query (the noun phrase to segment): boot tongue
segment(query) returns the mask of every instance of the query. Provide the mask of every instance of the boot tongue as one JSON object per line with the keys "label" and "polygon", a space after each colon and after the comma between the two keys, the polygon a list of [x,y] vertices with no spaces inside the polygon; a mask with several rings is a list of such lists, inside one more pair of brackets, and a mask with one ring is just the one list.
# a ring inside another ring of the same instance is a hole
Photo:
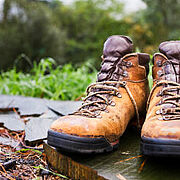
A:
{"label": "boot tongue", "polygon": [[165,78],[167,80],[174,81],[180,83],[180,41],[169,41],[161,43],[159,47],[159,51],[167,57],[169,63],[166,63],[165,68],[164,66]]}
{"label": "boot tongue", "polygon": [[[98,81],[114,80],[118,80],[118,70],[116,66],[117,64],[123,56],[127,54],[132,52],[133,46],[132,41],[129,37],[125,36],[118,35],[114,35],[109,37],[104,44],[103,53],[103,61],[101,67],[101,69],[98,75],[97,80]],[[113,79],[112,77],[113,75]]]}

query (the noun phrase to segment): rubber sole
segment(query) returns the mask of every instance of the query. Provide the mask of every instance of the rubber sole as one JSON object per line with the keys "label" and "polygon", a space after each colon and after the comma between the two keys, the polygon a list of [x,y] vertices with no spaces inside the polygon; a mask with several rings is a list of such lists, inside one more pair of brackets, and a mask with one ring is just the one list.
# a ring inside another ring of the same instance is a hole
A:
{"label": "rubber sole", "polygon": [[162,157],[180,157],[180,140],[174,140],[160,139],[150,138],[142,137],[141,140],[141,146],[140,148],[143,155],[151,156]]}
{"label": "rubber sole", "polygon": [[91,138],[75,136],[62,133],[56,132],[52,130],[48,130],[48,134],[47,143],[52,146],[60,150],[68,152],[79,153],[89,154],[94,153],[100,153],[114,151],[112,150],[117,149],[118,145],[119,145],[119,141],[115,142],[117,143],[110,144],[106,139],[102,137],[98,138]]}

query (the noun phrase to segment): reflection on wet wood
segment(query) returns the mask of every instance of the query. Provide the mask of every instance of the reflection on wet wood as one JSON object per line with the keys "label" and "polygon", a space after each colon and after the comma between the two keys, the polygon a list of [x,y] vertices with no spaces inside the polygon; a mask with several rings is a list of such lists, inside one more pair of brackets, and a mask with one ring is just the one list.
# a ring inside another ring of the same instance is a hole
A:
{"label": "reflection on wet wood", "polygon": [[101,176],[98,175],[97,171],[94,170],[86,166],[76,162],[71,159],[71,158],[64,155],[58,152],[53,148],[45,143],[44,144],[44,149],[47,156],[47,159],[48,161],[54,168],[72,179],[86,179],[84,180],[90,179],[101,180],[105,180],[105,178]]}
{"label": "reflection on wet wood", "polygon": [[120,174],[117,174],[116,177],[121,180],[125,180],[127,179]]}
{"label": "reflection on wet wood", "polygon": [[120,161],[115,163],[116,164],[117,164],[127,161],[138,158],[144,156],[142,155],[137,155],[139,156],[132,157],[125,159],[124,159]]}

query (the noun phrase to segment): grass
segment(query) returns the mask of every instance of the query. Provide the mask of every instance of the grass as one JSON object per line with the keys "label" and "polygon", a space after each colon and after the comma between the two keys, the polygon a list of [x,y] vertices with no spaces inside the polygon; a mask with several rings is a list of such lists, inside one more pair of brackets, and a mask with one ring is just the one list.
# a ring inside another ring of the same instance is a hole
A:
{"label": "grass", "polygon": [[149,69],[149,76],[148,74],[149,85],[150,89],[152,89],[153,83],[152,72],[152,68],[153,64],[151,63],[150,62]]}
{"label": "grass", "polygon": [[[29,73],[17,72],[16,67],[6,72],[1,72],[0,79],[0,94],[19,95],[37,97],[45,98],[55,100],[75,100],[84,95],[86,89],[89,84],[96,81],[97,70],[90,65],[90,63],[87,63],[82,66],[78,68],[74,68],[71,64],[67,64],[62,67],[59,66],[55,68],[55,61],[50,58],[42,59],[38,64],[34,62],[33,69]],[[150,89],[152,86],[152,65],[150,65],[150,72],[148,78],[149,79]]]}
{"label": "grass", "polygon": [[1,72],[0,79],[0,94],[19,95],[37,97],[41,97],[50,99],[55,100],[74,100],[80,96],[84,94],[85,90],[90,83],[95,82],[96,78],[97,72],[89,63],[87,63],[80,67],[76,69],[70,64],[65,65],[62,67],[59,66],[54,69],[55,63],[54,59],[48,58],[46,59],[42,59],[39,64],[34,63],[33,68],[29,73],[17,72],[15,68],[6,72]]}

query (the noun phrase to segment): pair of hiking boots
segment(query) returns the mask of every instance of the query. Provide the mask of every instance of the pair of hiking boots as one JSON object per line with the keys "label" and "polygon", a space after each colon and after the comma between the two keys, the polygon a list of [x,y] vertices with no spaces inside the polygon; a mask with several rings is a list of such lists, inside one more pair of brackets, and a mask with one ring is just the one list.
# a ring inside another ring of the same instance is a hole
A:
{"label": "pair of hiking boots", "polygon": [[[141,137],[141,150],[144,155],[159,156],[176,156],[180,155],[180,102],[179,104],[180,94],[180,41],[169,41],[161,43],[159,47],[160,53],[156,53],[153,57],[153,67],[152,71],[153,81],[153,88],[149,93],[148,75],[149,71],[149,64],[150,58],[148,54],[142,53],[132,53],[133,47],[131,39],[127,36],[115,35],[109,37],[104,44],[101,68],[97,76],[97,82],[90,85],[87,89],[87,95],[81,107],[74,113],[60,118],[52,124],[48,133],[48,144],[65,151],[84,153],[97,153],[108,152],[118,147],[120,138],[126,129],[131,120],[135,120],[138,127],[142,126]],[[146,104],[147,106],[147,115],[146,112]]]}

